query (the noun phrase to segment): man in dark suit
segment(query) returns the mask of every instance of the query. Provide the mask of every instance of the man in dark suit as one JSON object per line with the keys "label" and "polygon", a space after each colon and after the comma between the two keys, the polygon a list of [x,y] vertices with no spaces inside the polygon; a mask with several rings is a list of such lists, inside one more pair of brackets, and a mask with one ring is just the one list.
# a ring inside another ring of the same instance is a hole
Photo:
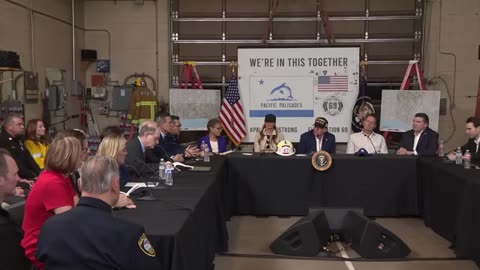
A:
{"label": "man in dark suit", "polygon": [[[16,222],[8,212],[0,207],[0,262],[3,269],[25,270],[30,269],[30,263],[25,257],[23,248],[19,245],[23,235],[20,225],[21,221]],[[16,186],[20,179],[18,175],[18,168],[15,161],[7,150],[3,149],[0,149],[0,205],[6,197],[14,194],[15,192]]]}
{"label": "man in dark suit", "polygon": [[[476,117],[469,117],[466,121],[465,128],[465,132],[469,138],[466,144],[464,144],[461,148],[463,155],[468,149],[472,156],[472,161],[476,162],[480,161],[480,146],[479,148],[480,140],[480,119]],[[449,159],[454,160],[455,158],[455,151],[451,151],[448,155]]]}
{"label": "man in dark suit", "polygon": [[184,162],[184,157],[183,153],[180,153],[180,145],[176,143],[174,136],[172,134],[173,124],[173,120],[171,115],[167,113],[162,113],[157,115],[155,120],[157,123],[160,131],[160,135],[159,140],[156,146],[151,150],[147,151],[147,155],[153,160],[157,162],[162,158],[166,160],[172,160],[178,162]]}
{"label": "man in dark suit", "polygon": [[[140,176],[151,174],[158,170],[158,160],[153,160],[148,151],[149,149],[153,149],[158,142],[160,137],[160,130],[156,122],[151,120],[146,120],[141,123],[139,127],[139,133],[138,137],[135,137],[127,143],[127,150],[128,154],[125,161],[126,165],[133,167],[141,174]],[[166,154],[161,157],[165,160],[170,160]]]}
{"label": "man in dark suit", "polygon": [[317,117],[314,124],[314,128],[311,130],[302,134],[300,138],[300,141],[298,146],[297,153],[302,154],[308,154],[323,150],[329,153],[334,154],[336,151],[336,145],[335,136],[328,132],[328,120],[322,117]]}
{"label": "man in dark suit", "polygon": [[428,156],[432,156],[436,155],[438,146],[438,133],[434,131],[428,127],[429,123],[429,118],[427,114],[423,113],[416,113],[413,119],[412,125],[412,129],[404,133],[400,142],[400,147],[397,151],[397,155],[411,155]]}

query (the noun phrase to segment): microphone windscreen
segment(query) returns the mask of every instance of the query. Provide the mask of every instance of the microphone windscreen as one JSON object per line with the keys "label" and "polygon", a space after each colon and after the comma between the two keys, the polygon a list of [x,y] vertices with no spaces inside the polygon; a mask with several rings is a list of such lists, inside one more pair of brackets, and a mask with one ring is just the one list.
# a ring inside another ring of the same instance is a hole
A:
{"label": "microphone windscreen", "polygon": [[364,148],[360,148],[355,154],[357,156],[367,156],[369,155],[368,151]]}

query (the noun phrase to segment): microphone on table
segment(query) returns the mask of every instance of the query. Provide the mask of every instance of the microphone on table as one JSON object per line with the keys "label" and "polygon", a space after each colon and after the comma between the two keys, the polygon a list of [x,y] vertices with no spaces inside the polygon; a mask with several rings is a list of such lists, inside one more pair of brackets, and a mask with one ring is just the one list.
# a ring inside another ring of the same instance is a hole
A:
{"label": "microphone on table", "polygon": [[369,156],[369,155],[368,151],[364,148],[360,148],[355,154],[357,156],[361,157],[365,156]]}
{"label": "microphone on table", "polygon": [[375,154],[379,154],[378,153],[371,139],[367,134],[363,133],[362,133],[369,141],[371,144],[374,150]]}
{"label": "microphone on table", "polygon": [[168,153],[161,145],[157,144],[153,147],[155,148],[159,148],[163,153],[167,160],[168,161],[174,162],[173,161],[173,160]]}
{"label": "microphone on table", "polygon": [[[124,166],[128,168],[133,170],[142,180],[144,180],[143,182],[148,190],[149,186],[149,185],[147,181],[146,180],[147,178],[142,175],[137,169],[136,167],[124,164]],[[140,200],[147,200],[152,201],[150,200],[155,200],[155,198],[151,193],[150,191],[145,191],[145,189],[142,193],[142,195],[137,199]]]}
{"label": "microphone on table", "polygon": [[[175,210],[185,210],[192,213],[192,209],[183,206],[175,203],[160,199],[156,198],[149,189],[168,189],[168,187],[163,185],[159,187],[160,182],[156,182],[158,183],[154,187],[150,186],[149,185],[147,181],[144,181],[145,185],[146,185],[146,189],[142,190],[141,193],[140,197],[136,198],[136,200],[143,201],[158,201],[162,202],[167,205],[173,206]],[[139,176],[140,177],[144,179],[147,179],[147,177],[142,177],[142,175],[134,166],[126,165],[127,164],[123,165],[134,170]],[[147,165],[147,164],[137,160],[139,163]],[[150,167],[149,170],[153,171]]]}

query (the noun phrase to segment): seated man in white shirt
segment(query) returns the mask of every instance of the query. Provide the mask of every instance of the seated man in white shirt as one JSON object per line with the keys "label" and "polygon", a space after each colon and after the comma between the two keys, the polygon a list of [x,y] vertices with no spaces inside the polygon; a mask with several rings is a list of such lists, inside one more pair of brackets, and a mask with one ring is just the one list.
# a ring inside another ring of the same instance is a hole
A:
{"label": "seated man in white shirt", "polygon": [[368,151],[369,154],[388,154],[388,149],[385,140],[383,136],[379,134],[374,132],[374,130],[376,127],[377,118],[373,115],[368,115],[362,122],[363,127],[362,131],[355,133],[351,134],[348,142],[347,147],[346,154],[354,154],[362,148]]}

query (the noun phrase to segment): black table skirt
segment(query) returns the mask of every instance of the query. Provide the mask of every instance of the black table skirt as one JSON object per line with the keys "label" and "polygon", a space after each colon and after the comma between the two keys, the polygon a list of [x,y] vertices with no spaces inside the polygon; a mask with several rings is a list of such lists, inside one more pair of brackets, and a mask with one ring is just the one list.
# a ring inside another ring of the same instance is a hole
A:
{"label": "black table skirt", "polygon": [[452,242],[458,257],[473,259],[480,264],[480,250],[478,246],[480,239],[480,170],[474,169],[465,169],[460,165],[456,165],[450,162],[443,161],[439,159],[421,159],[419,164],[420,170],[420,180],[425,188],[423,194],[423,203],[424,201],[423,214],[425,224],[430,227],[437,233],[446,239]]}
{"label": "black table skirt", "polygon": [[228,235],[225,220],[225,210],[223,206],[221,193],[224,187],[225,163],[224,159],[218,159],[208,165],[213,167],[212,172],[196,173],[183,172],[174,174],[174,186],[169,189],[158,190],[152,189],[148,190],[155,196],[156,201],[134,201],[137,205],[136,209],[115,210],[114,214],[119,217],[144,226],[147,234],[157,250],[158,257],[161,261],[164,269],[173,269],[177,270],[190,269],[210,269],[216,252],[228,251]]}
{"label": "black table skirt", "polygon": [[227,179],[232,186],[231,209],[235,214],[246,215],[304,215],[308,213],[309,207],[357,207],[364,208],[365,213],[370,216],[405,216],[418,215],[417,170],[417,158],[413,157],[383,156],[358,157],[351,155],[335,155],[332,167],[328,171],[318,172],[313,168],[310,157],[282,157],[275,154],[257,154],[250,156],[237,153],[229,156],[227,162]]}
{"label": "black table skirt", "polygon": [[213,167],[212,172],[198,173],[181,172],[174,175],[174,188],[165,190],[152,190],[157,201],[136,201],[137,209],[114,211],[118,217],[143,225],[157,250],[157,254],[165,269],[179,270],[194,269],[210,269],[216,252],[228,250],[228,235],[225,222],[233,215],[307,215],[309,207],[361,207],[368,216],[423,216],[426,224],[439,234],[454,243],[456,255],[480,261],[480,250],[477,246],[480,240],[480,170],[467,170],[436,158],[427,158],[388,156],[357,157],[350,155],[335,155],[332,167],[327,172],[319,172],[313,169],[310,157],[281,157],[274,154],[246,156],[236,152],[226,157],[215,157],[209,165]]}

